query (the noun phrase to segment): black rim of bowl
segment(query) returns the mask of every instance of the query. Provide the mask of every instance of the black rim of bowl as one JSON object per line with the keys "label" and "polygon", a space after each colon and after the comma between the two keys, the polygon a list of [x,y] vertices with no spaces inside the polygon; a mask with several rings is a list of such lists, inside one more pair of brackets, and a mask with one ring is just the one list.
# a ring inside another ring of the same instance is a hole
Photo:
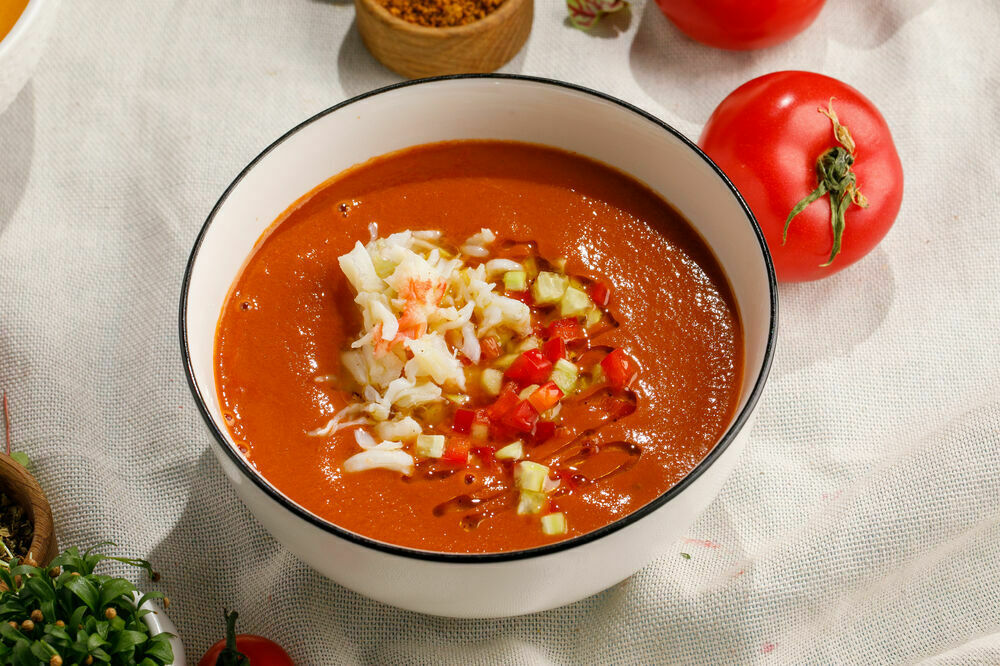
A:
{"label": "black rim of bowl", "polygon": [[[303,520],[349,542],[381,552],[424,561],[462,563],[492,563],[517,560],[557,553],[589,543],[635,523],[660,508],[684,490],[717,460],[743,428],[761,395],[772,362],[777,328],[777,286],[773,264],[762,233],[750,209],[738,191],[721,169],[696,145],[681,133],[655,116],[631,104],[599,91],[553,79],[520,75],[493,73],[452,75],[402,82],[364,93],[326,109],[299,124],[274,141],[247,165],[226,189],[208,216],[198,235],[187,264],[182,284],[179,319],[181,349],[187,380],[200,412],[216,442],[242,473],[270,498]],[[724,435],[703,460],[680,481],[646,505],[615,521],[590,532],[548,545],[523,550],[489,553],[451,553],[414,549],[375,540],[347,530],[304,509],[272,486],[230,445],[209,412],[205,398],[195,378],[187,338],[186,313],[191,277],[202,244],[218,212],[234,189],[251,169],[276,147],[305,127],[317,120],[366,98],[402,88],[436,82],[463,79],[511,80],[560,87],[613,103],[655,124],[683,143],[708,164],[727,186],[740,205],[757,238],[767,272],[770,301],[770,318],[767,343],[761,368],[746,403]]]}

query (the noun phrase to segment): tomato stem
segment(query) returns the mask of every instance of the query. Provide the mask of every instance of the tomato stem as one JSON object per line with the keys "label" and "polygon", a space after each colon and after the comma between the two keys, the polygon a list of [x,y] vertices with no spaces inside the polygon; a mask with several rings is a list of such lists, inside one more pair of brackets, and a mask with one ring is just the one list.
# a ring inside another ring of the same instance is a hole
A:
{"label": "tomato stem", "polygon": [[832,104],[834,98],[830,98],[828,109],[820,107],[818,111],[829,118],[832,124],[835,138],[841,145],[827,149],[817,159],[815,167],[819,183],[814,190],[795,205],[787,217],[783,231],[782,245],[787,241],[787,233],[792,219],[815,201],[825,195],[830,194],[831,222],[834,238],[829,258],[821,267],[830,266],[840,251],[845,224],[845,214],[851,203],[863,208],[868,208],[868,201],[858,188],[856,175],[851,168],[855,162],[856,145],[847,127],[841,124]]}
{"label": "tomato stem", "polygon": [[237,650],[235,626],[238,614],[235,610],[231,614],[224,608],[224,613],[226,620],[226,647],[220,653],[215,666],[249,666],[250,662],[248,657]]}

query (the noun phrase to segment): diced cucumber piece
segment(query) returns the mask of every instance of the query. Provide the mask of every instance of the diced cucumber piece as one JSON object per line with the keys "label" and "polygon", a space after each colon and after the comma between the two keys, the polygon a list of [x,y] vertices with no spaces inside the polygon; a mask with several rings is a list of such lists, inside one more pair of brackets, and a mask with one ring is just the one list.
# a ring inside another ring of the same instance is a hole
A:
{"label": "diced cucumber piece", "polygon": [[508,354],[500,357],[493,363],[494,367],[500,370],[507,370],[520,355],[519,351],[514,353]]}
{"label": "diced cucumber piece", "polygon": [[469,402],[471,398],[466,394],[443,394],[443,397],[454,404],[461,406]]}
{"label": "diced cucumber piece", "polygon": [[540,386],[536,384],[533,384],[526,387],[519,392],[518,397],[521,400],[525,400],[536,391]]}
{"label": "diced cucumber piece", "polygon": [[559,359],[555,364],[550,378],[562,391],[565,395],[569,395],[573,390],[576,384],[579,373],[577,366],[565,359]]}
{"label": "diced cucumber piece", "polygon": [[527,351],[532,349],[536,349],[540,347],[539,339],[535,336],[530,336],[518,344],[515,349],[518,352],[522,352]]}
{"label": "diced cucumber piece", "polygon": [[470,429],[470,435],[473,440],[478,441],[484,441],[488,439],[489,435],[489,426],[484,423],[474,422]]}
{"label": "diced cucumber piece", "polygon": [[514,472],[515,485],[520,489],[535,492],[541,492],[549,471],[548,467],[532,461],[521,461],[516,466]]}
{"label": "diced cucumber piece", "polygon": [[504,288],[508,291],[523,291],[527,289],[527,275],[525,271],[521,270],[522,271],[509,271],[504,274],[503,279]]}
{"label": "diced cucumber piece", "polygon": [[528,256],[525,260],[521,262],[526,272],[527,278],[530,281],[535,279],[538,274],[538,268],[536,260],[533,256]]}
{"label": "diced cucumber piece", "polygon": [[595,305],[587,294],[583,291],[571,286],[566,289],[561,298],[560,303],[560,316],[565,317],[578,316],[587,314]]}
{"label": "diced cucumber piece", "polygon": [[491,368],[486,368],[481,375],[481,383],[484,390],[491,396],[498,396],[501,392],[503,380],[503,372],[497,369]]}
{"label": "diced cucumber piece", "polygon": [[587,329],[588,328],[592,327],[600,321],[603,315],[603,313],[599,309],[595,308],[587,312],[585,325]]}
{"label": "diced cucumber piece", "polygon": [[549,304],[559,302],[567,288],[568,280],[566,277],[552,272],[541,271],[532,286],[532,297],[537,304]]}
{"label": "diced cucumber piece", "polygon": [[495,452],[494,457],[499,460],[518,460],[523,457],[523,443],[519,440],[518,440],[501,448]]}
{"label": "diced cucumber piece", "polygon": [[531,491],[522,490],[520,494],[519,502],[517,510],[517,515],[527,515],[540,513],[544,508],[547,498],[543,493]]}
{"label": "diced cucumber piece", "polygon": [[543,532],[547,535],[558,535],[565,534],[567,530],[567,522],[564,514],[560,512],[558,513],[551,513],[546,515],[541,518],[541,524]]}
{"label": "diced cucumber piece", "polygon": [[445,437],[442,435],[424,435],[422,434],[417,437],[414,451],[419,456],[427,458],[442,458],[445,446]]}

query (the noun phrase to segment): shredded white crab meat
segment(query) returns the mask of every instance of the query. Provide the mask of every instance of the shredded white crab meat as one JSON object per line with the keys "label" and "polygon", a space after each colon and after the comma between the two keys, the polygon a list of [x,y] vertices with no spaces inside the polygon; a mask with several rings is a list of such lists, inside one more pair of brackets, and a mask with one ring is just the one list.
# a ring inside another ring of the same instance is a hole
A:
{"label": "shredded white crab meat", "polygon": [[[413,456],[406,450],[423,431],[413,411],[441,401],[443,394],[462,394],[466,389],[466,373],[460,355],[475,363],[480,361],[480,339],[495,332],[520,337],[531,334],[531,312],[526,304],[498,293],[494,282],[502,273],[523,269],[516,261],[497,258],[482,263],[496,237],[490,229],[482,229],[465,241],[456,255],[441,244],[441,231],[404,231],[379,238],[376,224],[369,225],[371,240],[364,246],[358,241],[352,250],[339,258],[340,267],[356,293],[355,302],[362,314],[362,330],[341,358],[346,374],[358,384],[361,397],[336,415],[327,425],[309,433],[326,437],[344,428],[361,426],[355,436],[362,451],[345,461],[345,470],[352,472],[385,467],[408,475],[413,469]],[[382,441],[377,442],[367,428]]]}

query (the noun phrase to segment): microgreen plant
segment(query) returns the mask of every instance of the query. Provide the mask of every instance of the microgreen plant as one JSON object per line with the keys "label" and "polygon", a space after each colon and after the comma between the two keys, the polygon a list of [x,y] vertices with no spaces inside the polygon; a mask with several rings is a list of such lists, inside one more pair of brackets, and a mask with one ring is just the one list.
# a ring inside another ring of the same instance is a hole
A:
{"label": "microgreen plant", "polygon": [[144,569],[153,577],[151,565],[143,560],[106,555],[98,549],[111,544],[104,543],[80,553],[74,546],[55,558],[47,569],[26,565],[15,559],[9,560],[7,568],[0,568],[0,581],[7,588],[0,593],[0,663],[18,666],[59,666],[105,664],[116,665],[163,666],[174,662],[168,634],[151,635],[142,617],[154,611],[141,608],[146,601],[165,598],[160,592],[149,592],[137,599],[137,588],[127,580],[95,573],[95,568],[103,561],[112,560]]}

